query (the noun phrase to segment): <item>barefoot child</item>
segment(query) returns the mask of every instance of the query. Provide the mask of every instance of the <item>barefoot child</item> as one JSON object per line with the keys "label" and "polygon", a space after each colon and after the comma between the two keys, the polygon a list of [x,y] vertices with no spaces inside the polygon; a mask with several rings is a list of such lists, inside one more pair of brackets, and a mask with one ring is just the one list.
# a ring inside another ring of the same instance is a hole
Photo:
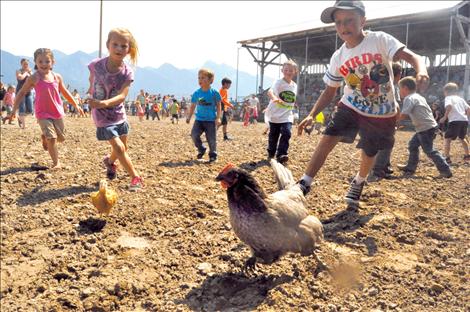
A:
{"label": "barefoot child", "polygon": [[94,98],[87,100],[92,110],[92,116],[97,128],[96,134],[99,141],[107,141],[111,146],[111,154],[102,160],[107,170],[107,176],[110,180],[116,178],[117,172],[117,168],[115,162],[117,159],[131,177],[130,190],[135,191],[143,188],[143,180],[135,169],[131,160],[127,152],[128,148],[128,140],[129,126],[127,119],[124,105],[130,86],[134,79],[134,74],[131,68],[124,62],[124,58],[129,54],[132,63],[136,64],[138,49],[137,44],[133,36],[127,29],[119,28],[115,28],[109,32],[106,44],[110,56],[92,61],[88,67],[90,71],[90,88],[88,93]]}
{"label": "barefoot child", "polygon": [[43,148],[48,151],[52,160],[52,169],[60,168],[59,156],[56,142],[63,142],[65,139],[65,131],[63,119],[65,114],[62,101],[60,97],[60,92],[70,102],[82,116],[83,112],[75,100],[65,86],[62,76],[52,71],[52,67],[54,64],[54,57],[51,49],[41,48],[34,51],[35,73],[28,77],[16,96],[12,113],[14,117],[24,97],[34,87],[36,93],[34,107],[37,120],[41,128]]}

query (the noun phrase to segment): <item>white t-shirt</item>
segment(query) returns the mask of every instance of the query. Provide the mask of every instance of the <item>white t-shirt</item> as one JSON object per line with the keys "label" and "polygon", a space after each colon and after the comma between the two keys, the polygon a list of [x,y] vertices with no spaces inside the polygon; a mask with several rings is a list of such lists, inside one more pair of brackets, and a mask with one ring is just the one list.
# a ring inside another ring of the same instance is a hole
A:
{"label": "white t-shirt", "polygon": [[395,115],[397,111],[397,103],[394,97],[394,90],[392,64],[393,58],[397,51],[403,48],[405,45],[389,34],[383,32],[365,31],[365,37],[361,43],[352,49],[347,48],[345,43],[335,52],[331,58],[329,67],[323,78],[324,82],[329,86],[334,87],[340,87],[343,80],[345,81],[344,94],[340,101],[362,115],[379,118],[384,117],[391,117]]}
{"label": "white t-shirt", "polygon": [[257,97],[252,98],[251,96],[248,101],[249,103],[249,107],[253,109],[256,109],[258,107],[259,101]]}
{"label": "white t-shirt", "polygon": [[274,95],[283,101],[282,103],[275,103],[272,101],[270,101],[265,114],[268,118],[270,122],[275,123],[284,123],[289,122],[293,123],[294,119],[293,111],[296,99],[297,89],[297,84],[292,80],[289,84],[283,78],[274,82],[273,87],[272,85],[271,89]]}
{"label": "white t-shirt", "polygon": [[445,108],[446,108],[450,105],[452,106],[452,110],[449,112],[448,119],[449,122],[458,121],[468,121],[468,118],[466,114],[466,110],[470,107],[469,106],[465,101],[464,99],[456,95],[445,96]]}

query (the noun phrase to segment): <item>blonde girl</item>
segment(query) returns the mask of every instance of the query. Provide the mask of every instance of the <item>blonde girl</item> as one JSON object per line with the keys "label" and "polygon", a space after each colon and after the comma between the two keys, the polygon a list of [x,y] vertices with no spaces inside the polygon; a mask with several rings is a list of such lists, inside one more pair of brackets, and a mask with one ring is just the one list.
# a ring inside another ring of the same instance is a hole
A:
{"label": "blonde girl", "polygon": [[143,188],[143,180],[135,169],[127,151],[128,149],[128,134],[130,129],[127,120],[124,103],[129,91],[130,86],[134,79],[134,74],[132,68],[123,61],[128,55],[132,64],[135,65],[137,60],[138,49],[136,41],[131,33],[127,29],[121,28],[115,28],[109,32],[106,44],[109,52],[109,56],[92,61],[88,66],[90,73],[90,87],[88,93],[92,95],[88,102],[92,110],[91,113],[97,129],[96,134],[98,140],[103,141],[108,141],[111,147],[111,153],[102,160],[107,170],[107,178],[114,179],[117,175],[117,167],[115,163],[117,159],[130,176],[131,180],[129,189],[134,191]]}

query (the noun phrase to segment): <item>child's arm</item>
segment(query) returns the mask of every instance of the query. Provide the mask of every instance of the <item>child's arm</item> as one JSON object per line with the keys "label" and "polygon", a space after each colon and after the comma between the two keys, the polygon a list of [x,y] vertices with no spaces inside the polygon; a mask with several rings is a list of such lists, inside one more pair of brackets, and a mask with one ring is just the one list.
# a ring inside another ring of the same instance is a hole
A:
{"label": "child's arm", "polygon": [[33,75],[27,78],[24,84],[20,90],[16,95],[12,111],[12,116],[15,116],[18,109],[19,105],[23,99],[26,93],[30,91],[34,86],[36,83],[36,77],[37,76]]}
{"label": "child's arm", "polygon": [[60,92],[68,102],[72,104],[82,117],[83,115],[84,117],[84,113],[83,111],[76,100],[71,94],[64,84],[63,79],[60,74],[56,74],[58,78],[59,82],[59,90]]}
{"label": "child's arm", "polygon": [[195,103],[191,103],[190,109],[188,115],[186,119],[186,123],[190,124],[189,123],[191,118],[194,112],[196,105]]}
{"label": "child's arm", "polygon": [[447,121],[448,116],[452,109],[452,105],[448,105],[446,108],[444,116],[441,118],[439,122],[441,123],[445,123],[446,119]]}
{"label": "child's arm", "polygon": [[126,81],[117,95],[109,99],[103,100],[90,99],[89,101],[90,107],[99,109],[100,108],[109,108],[114,107],[124,102],[128,94],[131,83],[131,81]]}
{"label": "child's arm", "polygon": [[221,101],[218,101],[217,104],[217,111],[216,124],[218,127],[221,123]]}
{"label": "child's arm", "polygon": [[429,84],[429,77],[424,60],[420,55],[416,54],[407,48],[404,48],[398,51],[397,51],[394,57],[394,61],[403,60],[409,63],[415,69],[416,73],[416,81],[419,91],[424,92]]}
{"label": "child's arm", "polygon": [[276,102],[283,101],[281,100],[276,96],[275,96],[273,91],[272,90],[271,88],[267,93],[268,96],[270,100],[274,101],[272,102]]}
{"label": "child's arm", "polygon": [[303,129],[309,126],[313,123],[313,119],[317,116],[316,115],[322,111],[329,105],[336,95],[337,87],[326,86],[326,89],[322,91],[322,92],[308,116],[298,125],[298,135],[302,134]]}

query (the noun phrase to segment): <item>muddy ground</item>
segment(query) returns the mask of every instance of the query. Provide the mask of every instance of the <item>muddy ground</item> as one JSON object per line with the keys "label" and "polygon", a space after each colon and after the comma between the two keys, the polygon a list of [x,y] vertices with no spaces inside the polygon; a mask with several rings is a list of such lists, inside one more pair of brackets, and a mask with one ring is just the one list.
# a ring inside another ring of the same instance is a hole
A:
{"label": "muddy ground", "polygon": [[[308,197],[308,209],[325,224],[325,241],[318,254],[332,269],[332,273],[315,272],[316,262],[312,258],[289,254],[272,266],[260,265],[256,275],[245,276],[239,271],[250,250],[231,232],[225,191],[213,179],[229,160],[251,172],[268,193],[277,189],[270,167],[264,162],[266,142],[262,124],[245,128],[236,122],[230,125],[231,142],[218,141],[219,159],[215,164],[194,162],[196,152],[189,135],[190,126],[183,123],[174,126],[167,120],[138,122],[135,117],[130,117],[132,132],[130,136],[130,155],[146,182],[145,190],[137,193],[128,192],[129,177],[120,169],[118,178],[109,183],[119,194],[119,202],[108,217],[99,216],[90,201],[90,192],[97,190],[99,180],[106,176],[101,161],[108,151],[107,143],[97,142],[91,119],[66,119],[67,141],[59,146],[64,168],[59,171],[35,171],[30,168],[33,163],[48,164],[49,158],[40,143],[40,129],[33,119],[29,117],[26,131],[15,125],[1,125],[1,311],[116,311],[250,311],[470,311],[469,266],[470,254],[469,233],[470,163],[463,163],[461,146],[452,144],[453,178],[444,180],[434,179],[438,172],[427,158],[422,161],[415,177],[386,180],[367,185],[359,211],[347,210],[343,200],[350,179],[358,168],[358,153],[354,146],[342,144],[335,149],[320,172]],[[290,170],[299,178],[320,136],[313,135],[292,138]],[[398,132],[392,165],[403,163],[407,155],[406,144],[412,132]],[[437,137],[436,144],[442,151],[443,140]]]}

